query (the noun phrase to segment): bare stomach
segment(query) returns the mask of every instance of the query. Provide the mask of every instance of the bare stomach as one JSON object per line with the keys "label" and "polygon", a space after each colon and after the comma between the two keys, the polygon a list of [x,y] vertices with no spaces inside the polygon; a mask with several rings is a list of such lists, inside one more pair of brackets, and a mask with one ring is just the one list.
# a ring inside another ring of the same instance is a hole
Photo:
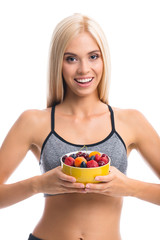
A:
{"label": "bare stomach", "polygon": [[42,217],[40,221],[34,230],[33,235],[44,240],[109,240],[120,240],[120,229],[119,229],[122,204],[122,198],[117,198],[109,197],[99,194],[87,193],[83,194],[76,193],[72,193],[46,197],[45,209]]}

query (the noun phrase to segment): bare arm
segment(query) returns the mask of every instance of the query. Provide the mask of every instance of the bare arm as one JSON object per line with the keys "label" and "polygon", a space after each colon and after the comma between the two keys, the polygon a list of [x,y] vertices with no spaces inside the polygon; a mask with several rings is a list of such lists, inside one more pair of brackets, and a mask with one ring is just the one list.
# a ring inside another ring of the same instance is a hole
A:
{"label": "bare arm", "polygon": [[42,123],[43,121],[41,113],[37,115],[37,110],[29,110],[22,113],[9,132],[4,141],[0,149],[0,209],[11,205],[30,197],[38,193],[45,193],[54,194],[72,192],[83,192],[84,185],[79,183],[75,183],[75,179],[73,177],[63,174],[60,167],[55,168],[44,174],[37,176],[11,184],[5,184],[5,183],[9,177],[21,162],[25,156],[27,152],[31,149],[33,150],[33,145],[36,143],[37,139],[41,139],[40,131],[43,127],[43,124],[39,124],[42,118]]}
{"label": "bare arm", "polygon": [[[136,111],[134,112],[133,113],[133,118],[135,122],[133,123],[133,127],[135,134],[135,144],[134,144],[137,151],[141,154],[151,167],[159,178],[160,178],[160,138],[159,136],[154,129],[142,114]],[[140,181],[135,180],[131,180],[131,195],[133,196],[141,199],[147,201],[160,205],[160,184],[148,183]]]}
{"label": "bare arm", "polygon": [[[129,178],[114,167],[110,167],[110,174],[106,176],[99,176],[99,179],[95,179],[103,182],[104,183],[96,184],[86,184],[86,192],[93,192],[111,196],[133,196],[138,198],[155,204],[160,205],[160,184],[150,183],[145,182],[132,179]],[[131,135],[132,140],[131,144],[145,159],[149,164],[159,178],[160,178],[160,138],[156,132],[142,114],[135,110],[129,110],[125,116],[126,122],[124,123],[128,125],[132,132]]]}
{"label": "bare arm", "polygon": [[0,208],[8,207],[9,206],[19,202],[32,196],[37,193],[36,190],[35,186],[34,188],[34,183],[36,179],[35,178],[37,177],[33,177],[33,178],[28,179],[18,182],[11,184],[4,184],[0,185]]}
{"label": "bare arm", "polygon": [[11,184],[4,184],[23,159],[28,151],[30,150],[30,147],[33,141],[33,137],[32,131],[33,133],[34,119],[30,117],[33,115],[30,110],[21,114],[21,115],[12,127],[8,133],[0,149],[0,186],[0,207],[4,207],[13,204],[29,197],[35,194],[34,183],[34,178],[28,179],[17,183]]}

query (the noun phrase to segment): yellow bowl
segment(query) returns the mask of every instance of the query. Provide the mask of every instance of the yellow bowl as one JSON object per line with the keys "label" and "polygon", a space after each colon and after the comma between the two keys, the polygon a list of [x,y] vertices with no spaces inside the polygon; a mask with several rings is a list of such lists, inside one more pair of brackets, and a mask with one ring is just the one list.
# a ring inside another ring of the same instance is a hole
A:
{"label": "yellow bowl", "polygon": [[[85,183],[83,184],[90,183],[97,183],[101,181],[96,181],[95,178],[97,176],[101,176],[108,175],[109,173],[110,164],[111,160],[109,156],[109,162],[105,165],[99,167],[87,168],[73,167],[65,164],[62,160],[63,155],[60,159],[62,168],[62,171],[66,174],[75,177],[77,181],[75,182]],[[69,155],[77,153],[77,150],[76,152],[71,152],[64,155],[70,156]],[[93,151],[87,151],[88,154],[92,152]],[[85,152],[86,154],[86,151],[82,151],[80,152]],[[103,154],[102,152],[101,154]]]}

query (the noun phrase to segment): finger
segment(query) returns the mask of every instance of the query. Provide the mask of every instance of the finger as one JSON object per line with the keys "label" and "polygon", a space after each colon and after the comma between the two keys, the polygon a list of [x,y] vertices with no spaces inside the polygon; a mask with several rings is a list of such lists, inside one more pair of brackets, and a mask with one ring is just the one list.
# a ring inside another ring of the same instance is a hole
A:
{"label": "finger", "polygon": [[107,184],[105,183],[92,184],[88,183],[90,184],[86,184],[86,189],[90,189],[94,190],[99,189],[97,190],[102,190],[107,188]]}
{"label": "finger", "polygon": [[113,174],[111,173],[107,174],[109,175],[100,176],[96,176],[95,179],[97,181],[105,182],[109,182],[113,180]]}
{"label": "finger", "polygon": [[82,183],[70,183],[66,181],[61,181],[61,186],[71,188],[85,188],[85,185]]}
{"label": "finger", "polygon": [[74,188],[67,188],[63,186],[61,187],[61,191],[62,189],[64,193],[86,193],[85,189],[83,188],[84,189]]}
{"label": "finger", "polygon": [[106,190],[97,190],[89,189],[85,189],[86,193],[93,193],[100,194],[108,196],[112,196],[111,192]]}
{"label": "finger", "polygon": [[103,189],[104,190],[100,189],[85,189],[86,193],[92,193],[103,194],[107,192],[107,191]]}
{"label": "finger", "polygon": [[70,182],[76,182],[76,178],[73,177],[63,173],[61,170],[59,173],[59,178],[62,180]]}

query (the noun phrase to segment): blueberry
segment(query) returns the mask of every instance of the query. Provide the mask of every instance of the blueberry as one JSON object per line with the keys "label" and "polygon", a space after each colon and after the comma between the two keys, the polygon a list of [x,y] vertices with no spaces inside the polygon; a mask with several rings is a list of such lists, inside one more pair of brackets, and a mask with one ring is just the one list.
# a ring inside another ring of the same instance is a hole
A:
{"label": "blueberry", "polygon": [[85,168],[86,168],[86,164],[83,160],[80,166],[80,167]]}
{"label": "blueberry", "polygon": [[72,154],[69,156],[75,159],[77,156],[76,154]]}
{"label": "blueberry", "polygon": [[95,160],[95,156],[94,155],[90,157],[89,160]]}

